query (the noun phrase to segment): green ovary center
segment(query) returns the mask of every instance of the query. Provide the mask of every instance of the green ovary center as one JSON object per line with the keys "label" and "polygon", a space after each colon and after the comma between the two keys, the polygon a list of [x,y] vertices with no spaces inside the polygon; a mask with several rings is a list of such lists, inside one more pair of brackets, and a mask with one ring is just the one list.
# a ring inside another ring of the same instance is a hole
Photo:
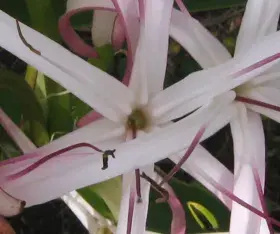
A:
{"label": "green ovary center", "polygon": [[146,128],[147,128],[148,124],[148,120],[146,115],[144,111],[140,109],[134,109],[130,115],[128,117],[127,122],[127,126],[130,128],[134,128],[136,130],[142,130]]}

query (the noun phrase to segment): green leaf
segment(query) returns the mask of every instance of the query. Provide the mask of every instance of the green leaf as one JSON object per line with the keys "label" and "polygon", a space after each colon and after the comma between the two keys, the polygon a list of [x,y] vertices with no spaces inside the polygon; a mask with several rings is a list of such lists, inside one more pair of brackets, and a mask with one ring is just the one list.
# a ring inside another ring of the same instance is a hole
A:
{"label": "green leaf", "polygon": [[[69,93],[64,95],[58,96],[54,96],[48,99],[48,126],[49,134],[51,135],[58,132],[62,132],[67,133],[73,130],[74,122],[72,118],[71,111],[71,97]],[[55,82],[50,79],[46,79],[46,83],[47,91],[48,94],[52,94],[59,93],[65,91],[65,89]]]}
{"label": "green leaf", "polygon": [[[1,96],[0,101],[0,106],[3,107],[5,111],[8,110],[7,113],[11,110],[11,111],[16,112],[20,111],[22,114],[25,120],[34,120],[40,123],[44,124],[45,122],[43,112],[38,101],[35,96],[32,89],[30,87],[21,76],[11,71],[0,69],[0,92]],[[17,109],[13,104],[16,104]],[[13,119],[13,115],[9,115],[12,117]],[[14,121],[17,123],[20,121]]]}
{"label": "green leaf", "polygon": [[14,72],[2,69],[0,72],[0,106],[13,121],[18,125],[19,125],[21,118],[25,124],[27,133],[30,138],[34,141],[37,146],[40,146],[48,141],[48,135],[45,129],[45,120],[43,111],[32,89],[22,77]]}
{"label": "green leaf", "polygon": [[7,0],[5,1],[0,1],[0,9],[13,17],[26,24],[28,24],[30,23],[30,19],[28,14],[27,7],[24,0]]}
{"label": "green leaf", "polygon": [[106,72],[111,73],[112,73],[114,66],[114,50],[112,46],[113,45],[107,44],[106,45],[96,48],[97,52],[98,52],[99,56],[98,58],[89,58],[88,61],[91,64],[97,67]]}
{"label": "green leaf", "polygon": [[31,26],[36,30],[44,34],[50,38],[56,41],[60,41],[60,37],[58,29],[58,22],[59,16],[57,12],[55,10],[54,5],[52,0],[43,0],[45,1],[37,0],[25,0],[28,12],[29,13]]}
{"label": "green leaf", "polygon": [[101,183],[86,187],[82,189],[78,190],[78,191],[88,203],[100,213],[102,214],[104,212],[101,208],[105,206],[101,204],[102,202],[97,203],[97,202],[94,198],[97,194],[103,200],[104,204],[106,204],[107,209],[105,209],[105,217],[106,217],[114,221],[117,221],[118,219],[120,207],[121,198],[122,194],[122,182],[121,177],[115,177],[115,178],[105,181]]}
{"label": "green leaf", "polygon": [[[197,184],[187,184],[183,182],[173,179],[170,184],[178,198],[183,205],[190,202],[194,202],[202,206],[207,208],[213,215],[220,226],[215,230],[220,231],[224,231],[228,230],[229,221],[230,215],[228,210],[220,201],[204,188]],[[147,224],[148,230],[161,233],[170,233],[170,227],[172,219],[172,213],[167,203],[159,204],[155,203],[155,200],[159,195],[152,190],[150,196],[150,200],[148,217]],[[195,233],[204,231],[197,222],[196,220],[187,206],[183,206],[185,209],[185,214],[186,214],[188,233]],[[212,227],[207,227],[208,231],[213,230]]]}
{"label": "green leaf", "polygon": [[203,214],[203,218],[207,220],[207,222],[211,225],[213,229],[217,229],[219,226],[217,221],[214,215],[205,207],[195,202],[190,201],[190,202],[187,203],[187,205],[194,218],[202,229],[207,229],[208,227],[204,224],[204,220],[199,217]]}

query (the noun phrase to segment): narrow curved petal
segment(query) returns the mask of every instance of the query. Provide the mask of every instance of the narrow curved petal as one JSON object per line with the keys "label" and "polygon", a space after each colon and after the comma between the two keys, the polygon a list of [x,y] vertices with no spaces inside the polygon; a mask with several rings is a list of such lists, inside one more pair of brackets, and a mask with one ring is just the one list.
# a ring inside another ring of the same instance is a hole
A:
{"label": "narrow curved petal", "polygon": [[[224,122],[215,122],[221,120],[220,114],[225,119],[231,118],[234,113],[235,109],[231,108],[227,109],[223,107],[228,105],[224,97],[221,102],[217,102],[215,105],[205,109],[197,114],[192,115],[165,128],[157,130],[153,132],[122,144],[118,144],[124,139],[116,138],[95,144],[90,134],[85,141],[93,144],[102,149],[116,149],[115,158],[109,158],[109,167],[105,170],[101,170],[102,164],[102,155],[98,153],[93,153],[93,149],[80,148],[51,159],[23,176],[17,178],[13,180],[7,180],[8,176],[25,168],[24,159],[18,162],[18,166],[22,161],[24,166],[14,167],[12,163],[8,164],[2,163],[1,169],[0,184],[6,191],[20,199],[25,200],[29,206],[32,205],[42,203],[60,196],[75,189],[106,180],[116,176],[153,163],[181,150],[189,145],[203,124],[208,121],[208,116],[214,118],[206,130],[202,140],[213,134],[224,126]],[[84,140],[84,135],[75,133],[69,134],[74,143],[81,142],[81,136]],[[61,150],[61,144],[58,144],[59,139],[51,144],[53,146],[57,145]],[[100,135],[101,139],[106,139],[106,136]],[[69,140],[63,146],[69,145]],[[95,124],[99,121],[97,121],[91,124]],[[118,128],[117,135],[119,136]],[[38,151],[45,149],[41,148]],[[82,128],[76,131],[84,129]]]}
{"label": "narrow curved petal", "polygon": [[276,31],[277,29],[277,24],[279,19],[280,7],[280,2],[276,0],[249,0],[247,3],[245,12],[242,21],[241,27],[237,38],[235,52],[235,56],[244,55],[251,46],[252,42],[256,42],[260,40],[265,36]]}
{"label": "narrow curved petal", "polygon": [[92,107],[109,118],[115,121],[121,119],[124,115],[129,114],[131,110],[130,103],[133,99],[132,93],[122,84],[106,73],[92,66],[80,58],[71,53],[58,44],[52,41],[46,37],[30,28],[22,24],[20,25],[23,34],[28,43],[41,52],[41,56],[31,51],[22,41],[19,36],[16,26],[16,20],[1,11],[0,14],[0,25],[1,31],[6,32],[1,36],[0,43],[1,46],[39,70],[66,88]]}
{"label": "narrow curved petal", "polygon": [[[279,97],[280,99],[280,93],[279,89],[271,87],[263,86],[262,88],[261,86],[256,89],[253,89],[244,93],[246,97],[256,100],[266,103],[278,106],[280,106],[280,102]],[[257,113],[263,114],[264,115],[278,122],[280,122],[280,113],[277,111],[267,108],[255,105],[250,104],[246,104],[247,107]]]}
{"label": "narrow curved petal", "polygon": [[[121,42],[119,40],[123,40],[123,35],[125,35],[127,41],[128,53],[127,65],[125,74],[123,79],[123,83],[127,85],[129,81],[135,53],[139,36],[139,31],[138,8],[137,1],[129,0],[94,0],[96,1],[88,0],[81,0],[77,1],[73,0],[68,0],[67,9],[68,13],[63,16],[60,21],[60,27],[62,35],[65,33],[71,33],[70,37],[65,34],[64,39],[73,46],[80,46],[76,48],[81,52],[88,57],[86,53],[89,51],[89,54],[96,51],[92,49],[93,48],[89,49],[85,42],[81,41],[80,39],[74,31],[70,24],[70,17],[77,12],[92,9],[101,9],[105,10],[114,11],[118,13],[117,21],[115,26],[121,26],[123,31],[120,32],[119,28],[114,29],[112,41],[119,47]],[[104,27],[103,23],[100,27]],[[96,56],[96,54],[92,54],[92,56]]]}
{"label": "narrow curved petal", "polygon": [[166,69],[167,61],[168,48],[169,36],[169,27],[172,9],[173,7],[173,0],[162,1],[160,0],[156,0],[152,1],[145,1],[145,13],[144,17],[145,27],[144,26],[145,34],[145,52],[146,56],[145,56],[147,67],[147,73],[146,73],[148,85],[149,95],[151,96],[163,89],[163,86]]}
{"label": "narrow curved petal", "polygon": [[156,116],[158,117],[188,101],[200,95],[207,93],[209,94],[209,99],[226,91],[233,89],[238,86],[265,72],[279,62],[280,54],[280,45],[278,42],[280,39],[280,32],[277,32],[266,37],[260,42],[254,45],[248,53],[238,59],[233,59],[219,66],[192,73],[184,79],[159,93],[150,102],[150,106]]}
{"label": "narrow curved petal", "polygon": [[[253,174],[252,167],[256,167],[260,176],[262,187],[264,186],[265,170],[265,145],[264,134],[260,115],[253,112],[247,111],[243,104],[237,106],[238,112],[237,118],[232,119],[231,125],[234,147],[234,187],[233,191],[235,195],[244,201],[259,209],[262,209],[257,190]],[[231,233],[258,233],[260,227],[260,223],[262,218],[240,205],[236,203],[233,203],[232,208],[230,230]],[[243,220],[241,223],[239,219]]]}
{"label": "narrow curved petal", "polygon": [[186,232],[186,222],[185,211],[180,201],[177,197],[171,186],[165,183],[163,186],[167,190],[169,194],[169,198],[168,203],[172,211],[172,218],[171,229],[170,233],[173,234],[185,234]]}
{"label": "narrow curved petal", "polygon": [[[214,194],[230,209],[232,202],[228,197],[219,191],[209,183],[207,182],[207,178],[204,178],[200,172],[203,171],[209,175],[214,180],[219,184],[230,191],[232,191],[233,187],[233,174],[221,163],[215,158],[206,150],[202,146],[198,146],[193,152],[189,159],[182,165],[182,169],[192,176],[201,183],[209,190]],[[171,157],[170,159],[176,163],[181,159],[182,155],[184,155],[185,151],[182,152]]]}
{"label": "narrow curved petal", "polygon": [[[80,13],[84,11],[87,11],[99,8],[109,11],[111,13],[107,13],[111,16],[116,14],[112,11],[115,11],[114,7],[111,1],[91,0],[67,0],[67,12],[60,18],[59,23],[59,27],[60,33],[62,37],[66,43],[71,49],[73,51],[78,54],[82,56],[89,57],[97,57],[98,54],[94,48],[83,41],[75,31],[72,26],[70,20],[73,15]],[[108,37],[108,31],[112,30],[113,25],[114,21],[112,23],[109,19],[106,23],[106,32],[102,31],[101,38],[107,41]],[[100,26],[98,21],[101,17],[95,16],[93,20],[98,22],[93,22],[93,28],[96,27],[95,32],[100,34]],[[97,44],[102,42],[99,40]],[[104,29],[104,24],[103,27]]]}
{"label": "narrow curved petal", "polygon": [[178,11],[174,9],[172,13],[170,28],[170,33],[171,37],[180,43],[184,48],[198,63],[202,68],[208,68],[223,63],[231,58],[230,54],[224,46],[205,28],[198,21],[192,17],[187,13]]}
{"label": "narrow curved petal", "polygon": [[[172,212],[172,220],[170,233],[173,234],[185,234],[187,229],[185,211],[180,201],[177,197],[174,191],[171,186],[167,183],[164,183],[163,186],[164,189],[166,189],[169,195],[169,197],[168,201],[167,201]],[[155,178],[154,180],[158,183],[160,183],[161,182],[163,178],[157,174],[155,172]]]}
{"label": "narrow curved petal", "polygon": [[5,130],[8,134],[14,141],[18,146],[24,153],[27,153],[35,149],[36,147],[27,137],[5,113],[0,107],[0,124]]}

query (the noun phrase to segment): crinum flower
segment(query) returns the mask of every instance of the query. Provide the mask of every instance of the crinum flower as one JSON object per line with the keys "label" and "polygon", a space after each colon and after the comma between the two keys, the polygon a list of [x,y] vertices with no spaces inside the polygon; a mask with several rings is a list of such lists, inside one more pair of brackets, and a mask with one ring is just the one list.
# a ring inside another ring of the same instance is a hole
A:
{"label": "crinum flower", "polygon": [[[15,19],[0,11],[0,28],[4,33],[0,39],[0,45],[53,79],[58,82],[105,117],[64,136],[44,146],[18,158],[5,161],[0,164],[1,186],[8,193],[26,201],[27,206],[39,204],[60,196],[72,190],[103,181],[123,173],[123,196],[117,233],[122,233],[130,226],[132,233],[144,233],[147,212],[150,184],[138,176],[133,170],[138,169],[151,177],[153,176],[153,163],[159,160],[170,156],[188,146],[201,127],[215,116],[209,125],[201,140],[207,138],[227,123],[235,113],[235,104],[229,105],[235,97],[233,92],[217,97],[217,101],[176,123],[170,123],[170,119],[162,120],[161,115],[156,114],[151,103],[155,95],[161,93],[165,72],[168,42],[169,24],[173,1],[149,1],[141,8],[142,16],[140,22],[140,35],[130,79],[129,88],[122,84],[106,73],[92,66],[54,42],[21,23],[19,31]],[[212,179],[231,190],[232,184],[232,174],[206,151],[200,147],[194,152],[195,156],[183,166],[190,167],[197,164],[197,169],[189,172],[225,202],[228,206],[231,201],[203,179],[200,175],[200,171],[207,171]],[[122,16],[128,24],[127,15],[121,13],[125,10],[130,12],[131,8],[126,8],[128,3],[133,5],[136,1],[114,1]],[[137,204],[137,199],[131,203],[135,189],[143,201]],[[107,170],[105,163],[102,170],[102,159],[109,160]],[[101,157],[110,155],[114,155],[116,159]],[[164,105],[161,107],[168,111],[170,107]],[[208,169],[209,161],[213,167]],[[223,113],[218,112],[222,107]],[[125,144],[119,144],[126,140]],[[129,213],[133,210],[133,216]]]}
{"label": "crinum flower", "polygon": [[[241,199],[259,209],[265,209],[262,203],[265,175],[265,143],[263,129],[260,114],[270,117],[276,121],[280,122],[279,107],[279,99],[280,95],[279,84],[279,68],[280,32],[276,32],[280,9],[280,2],[276,0],[265,1],[261,0],[249,0],[245,12],[237,39],[235,52],[232,60],[230,53],[196,20],[184,9],[184,14],[174,11],[172,15],[174,26],[170,28],[170,33],[192,56],[204,70],[204,77],[198,72],[190,79],[186,79],[169,88],[165,92],[170,92],[168,96],[161,92],[154,100],[165,95],[168,99],[155,102],[155,106],[162,102],[169,103],[173,110],[173,114],[165,112],[168,117],[178,117],[203,105],[208,99],[227,91],[234,90],[237,96],[234,102],[240,102],[236,107],[238,112],[237,116],[230,122],[234,145],[234,194]],[[233,203],[232,208],[230,233],[265,233],[272,232],[272,226],[267,227],[264,219],[253,213],[237,203]],[[171,92],[181,96],[181,100],[177,102],[172,99]]]}

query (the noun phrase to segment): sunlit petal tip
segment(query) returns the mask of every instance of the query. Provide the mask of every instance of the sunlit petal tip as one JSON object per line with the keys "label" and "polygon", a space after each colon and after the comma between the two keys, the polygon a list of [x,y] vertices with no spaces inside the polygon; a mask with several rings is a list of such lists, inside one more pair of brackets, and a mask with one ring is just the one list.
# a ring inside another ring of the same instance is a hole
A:
{"label": "sunlit petal tip", "polygon": [[13,216],[18,214],[21,213],[24,208],[26,203],[12,196],[6,192],[1,188],[0,189],[0,215],[7,217]]}

